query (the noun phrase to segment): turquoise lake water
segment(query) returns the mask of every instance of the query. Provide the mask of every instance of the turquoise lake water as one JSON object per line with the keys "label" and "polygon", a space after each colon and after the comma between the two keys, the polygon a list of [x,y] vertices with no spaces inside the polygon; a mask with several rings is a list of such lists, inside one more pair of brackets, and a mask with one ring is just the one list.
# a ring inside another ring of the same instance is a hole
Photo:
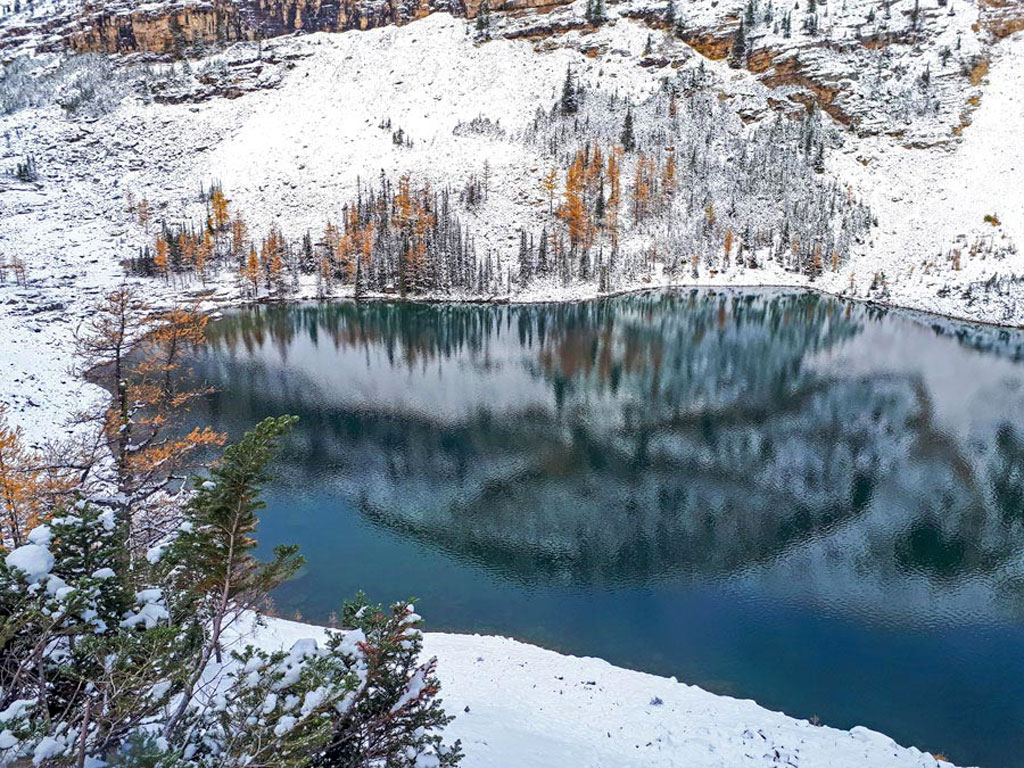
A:
{"label": "turquoise lake water", "polygon": [[502,634],[682,680],[845,729],[859,723],[965,764],[1024,767],[1024,335],[910,316],[809,294],[688,291],[648,293],[575,304],[524,306],[341,303],[271,307],[235,312],[211,324],[210,343],[195,360],[195,374],[217,387],[196,417],[236,436],[265,416],[292,413],[302,420],[283,448],[259,533],[262,547],[297,542],[309,564],[274,596],[279,613],[323,622],[360,588],[382,603],[416,596],[429,629]]}

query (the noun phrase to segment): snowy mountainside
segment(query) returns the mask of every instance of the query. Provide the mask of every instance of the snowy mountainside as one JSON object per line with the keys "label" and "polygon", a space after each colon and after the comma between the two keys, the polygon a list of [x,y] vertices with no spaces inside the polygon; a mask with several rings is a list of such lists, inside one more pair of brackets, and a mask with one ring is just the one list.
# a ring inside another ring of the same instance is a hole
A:
{"label": "snowy mountainside", "polygon": [[[407,174],[418,184],[459,194],[474,178],[488,189],[482,205],[455,204],[479,254],[496,259],[504,271],[485,290],[466,288],[459,294],[532,300],[584,297],[601,290],[676,284],[805,286],[974,320],[1019,325],[1024,224],[1019,140],[1024,128],[1024,36],[1014,33],[997,42],[979,25],[976,5],[958,3],[955,16],[932,15],[945,26],[933,35],[928,13],[915,47],[937,56],[936,46],[955,32],[962,40],[964,62],[984,47],[988,70],[979,80],[932,68],[932,78],[975,103],[965,128],[937,146],[921,147],[886,133],[862,136],[824,111],[806,161],[792,160],[827,237],[847,244],[840,260],[823,247],[817,270],[806,238],[783,243],[778,221],[810,219],[795,201],[774,199],[785,160],[781,153],[766,207],[743,191],[730,165],[743,144],[715,144],[695,172],[679,149],[676,198],[658,215],[634,227],[628,202],[622,205],[621,265],[610,286],[601,286],[595,266],[614,249],[607,228],[595,230],[589,273],[517,282],[515,272],[522,228],[534,239],[564,226],[542,186],[549,169],[558,170],[556,204],[575,148],[586,149],[590,126],[572,138],[580,117],[557,114],[568,70],[584,92],[582,115],[603,121],[594,134],[616,139],[627,110],[637,109],[637,133],[661,175],[667,167],[662,131],[671,93],[680,93],[677,143],[693,140],[693,105],[708,96],[714,101],[713,141],[739,141],[770,130],[780,113],[793,136],[779,146],[802,142],[806,88],[765,82],[766,75],[703,57],[670,29],[653,28],[648,10],[625,3],[608,8],[608,23],[587,25],[585,5],[578,3],[541,14],[495,15],[487,41],[473,22],[438,13],[406,25],[242,43],[193,61],[139,65],[117,58],[19,57],[7,65],[0,93],[18,92],[2,119],[0,241],[4,255],[24,265],[27,280],[0,285],[12,309],[0,318],[13,349],[50,345],[48,355],[16,358],[1,371],[4,401],[21,410],[65,396],[70,343],[65,337],[97,293],[122,278],[121,263],[153,244],[162,224],[202,221],[209,202],[198,193],[219,181],[256,240],[275,226],[294,244],[308,231],[319,241],[328,219],[338,223],[360,189]],[[234,266],[226,262],[202,278],[184,273],[143,281],[155,297],[234,301],[243,294]],[[866,207],[869,227],[842,232],[842,219],[828,213],[847,200]],[[942,129],[941,117],[906,112],[912,130],[926,133]],[[677,6],[678,18],[700,21],[714,13],[697,3]],[[623,156],[623,198],[635,182],[636,158]],[[128,207],[145,198],[154,212],[144,225]],[[316,295],[312,276],[302,275],[291,295]],[[15,169],[31,156],[37,178],[18,180]],[[788,45],[809,45],[807,35],[794,23]],[[882,77],[909,78],[900,67],[876,65]],[[900,1],[891,6],[892,23],[905,18]],[[701,227],[706,202],[718,220]],[[352,283],[336,286],[331,295],[351,295]],[[536,132],[538,109],[548,116],[543,131]],[[656,126],[642,123],[644,114],[659,115]],[[838,36],[839,20],[820,26]],[[589,200],[608,196],[603,182]],[[730,264],[723,245],[734,237]]]}

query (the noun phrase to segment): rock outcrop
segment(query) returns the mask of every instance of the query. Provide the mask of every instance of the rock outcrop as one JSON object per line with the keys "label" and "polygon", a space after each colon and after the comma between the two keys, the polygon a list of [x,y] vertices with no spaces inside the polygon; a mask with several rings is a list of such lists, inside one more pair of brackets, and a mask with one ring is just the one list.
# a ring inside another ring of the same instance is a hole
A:
{"label": "rock outcrop", "polygon": [[[439,11],[474,19],[483,0],[210,0],[158,4],[114,3],[91,0],[84,5],[47,18],[32,20],[0,30],[0,49],[14,47],[31,37],[42,42],[38,47],[44,50],[64,48],[80,52],[157,54],[178,57],[209,46],[243,40],[258,40],[299,32],[363,30],[390,25],[401,25]],[[543,11],[566,4],[570,0],[507,0],[490,4],[491,10],[511,12]]]}

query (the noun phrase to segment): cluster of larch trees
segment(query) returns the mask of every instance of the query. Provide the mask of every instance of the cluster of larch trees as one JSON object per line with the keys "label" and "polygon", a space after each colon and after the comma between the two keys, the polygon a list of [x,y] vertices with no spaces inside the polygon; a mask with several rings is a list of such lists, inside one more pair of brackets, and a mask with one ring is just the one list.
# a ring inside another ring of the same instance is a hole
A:
{"label": "cluster of larch trees", "polygon": [[539,180],[550,217],[538,236],[524,231],[520,233],[520,280],[555,270],[565,279],[598,279],[601,288],[617,280],[634,281],[661,260],[669,274],[712,275],[738,268],[759,268],[769,258],[788,270],[814,278],[826,269],[838,270],[848,258],[853,241],[863,238],[873,220],[867,208],[825,173],[825,149],[838,139],[813,108],[800,119],[775,118],[749,130],[719,103],[701,67],[666,82],[660,92],[638,101],[583,85],[569,70],[559,99],[550,110],[539,110],[522,140],[545,149],[557,162]]}
{"label": "cluster of larch trees", "polygon": [[[707,73],[700,66],[663,82],[661,89],[641,99],[608,92],[600,83],[585,85],[568,70],[559,99],[548,109],[539,109],[528,127],[516,136],[491,132],[492,140],[526,143],[551,159],[536,179],[543,203],[532,211],[524,211],[517,254],[488,249],[478,254],[476,226],[489,227],[489,163],[481,176],[472,173],[460,185],[435,188],[406,175],[358,184],[356,193],[322,229],[293,241],[275,225],[257,238],[217,184],[202,192],[206,215],[197,223],[159,222],[152,246],[143,248],[129,266],[135,273],[206,282],[210,269],[230,268],[249,297],[287,297],[304,278],[315,281],[320,297],[333,296],[341,286],[352,286],[355,294],[492,296],[525,289],[537,281],[594,283],[603,292],[649,279],[659,263],[670,278],[697,279],[735,270],[762,268],[767,260],[813,279],[826,270],[838,271],[874,222],[869,209],[826,173],[826,150],[841,139],[812,107],[800,118],[776,117],[748,127],[719,98]],[[132,205],[140,223],[149,230],[153,216],[147,199]]]}
{"label": "cluster of larch trees", "polygon": [[[275,224],[260,240],[254,239],[241,212],[231,210],[230,202],[217,185],[202,194],[208,212],[199,224],[161,222],[152,247],[145,247],[126,265],[131,273],[187,282],[198,278],[205,283],[211,268],[231,268],[249,297],[285,297],[296,288],[302,275],[314,277],[319,296],[331,296],[339,286],[352,285],[357,295],[372,292],[408,295],[457,291],[487,294],[507,288],[507,273],[497,255],[478,257],[471,232],[462,223],[455,209],[479,207],[487,196],[482,181],[473,176],[459,193],[448,187],[438,190],[426,185],[416,185],[408,174],[394,182],[382,175],[377,185],[360,184],[355,198],[342,206],[339,223],[329,218],[318,238],[308,231],[298,242],[289,241]],[[141,224],[149,228],[152,213],[145,199],[132,207]]]}

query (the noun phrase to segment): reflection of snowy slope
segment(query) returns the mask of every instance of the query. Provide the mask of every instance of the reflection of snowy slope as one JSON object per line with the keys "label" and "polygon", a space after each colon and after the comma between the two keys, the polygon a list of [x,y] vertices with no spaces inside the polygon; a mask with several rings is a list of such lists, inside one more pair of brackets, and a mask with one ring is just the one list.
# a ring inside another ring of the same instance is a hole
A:
{"label": "reflection of snowy slope", "polygon": [[[299,412],[304,426],[287,457],[289,483],[324,483],[358,503],[369,519],[519,580],[554,579],[579,583],[645,583],[676,575],[731,580],[740,590],[747,580],[763,580],[794,599],[890,612],[894,621],[926,606],[933,616],[993,616],[1006,610],[1010,575],[1019,572],[1024,444],[1014,428],[1020,400],[994,397],[981,418],[946,424],[947,392],[917,367],[915,326],[893,317],[892,350],[863,344],[864,337],[880,341],[869,311],[811,297],[763,296],[745,298],[699,295],[627,297],[576,306],[424,308],[344,305],[290,312],[273,310],[256,324],[248,314],[220,324],[215,332],[244,366],[203,369],[211,378],[241,380],[216,408],[239,418],[273,412]],[[977,361],[977,353],[927,332],[929,358],[954,371],[974,360],[972,380],[1019,387],[1024,373],[1009,361]],[[493,370],[502,370],[503,388],[489,386]],[[367,391],[363,376],[381,384]]]}

